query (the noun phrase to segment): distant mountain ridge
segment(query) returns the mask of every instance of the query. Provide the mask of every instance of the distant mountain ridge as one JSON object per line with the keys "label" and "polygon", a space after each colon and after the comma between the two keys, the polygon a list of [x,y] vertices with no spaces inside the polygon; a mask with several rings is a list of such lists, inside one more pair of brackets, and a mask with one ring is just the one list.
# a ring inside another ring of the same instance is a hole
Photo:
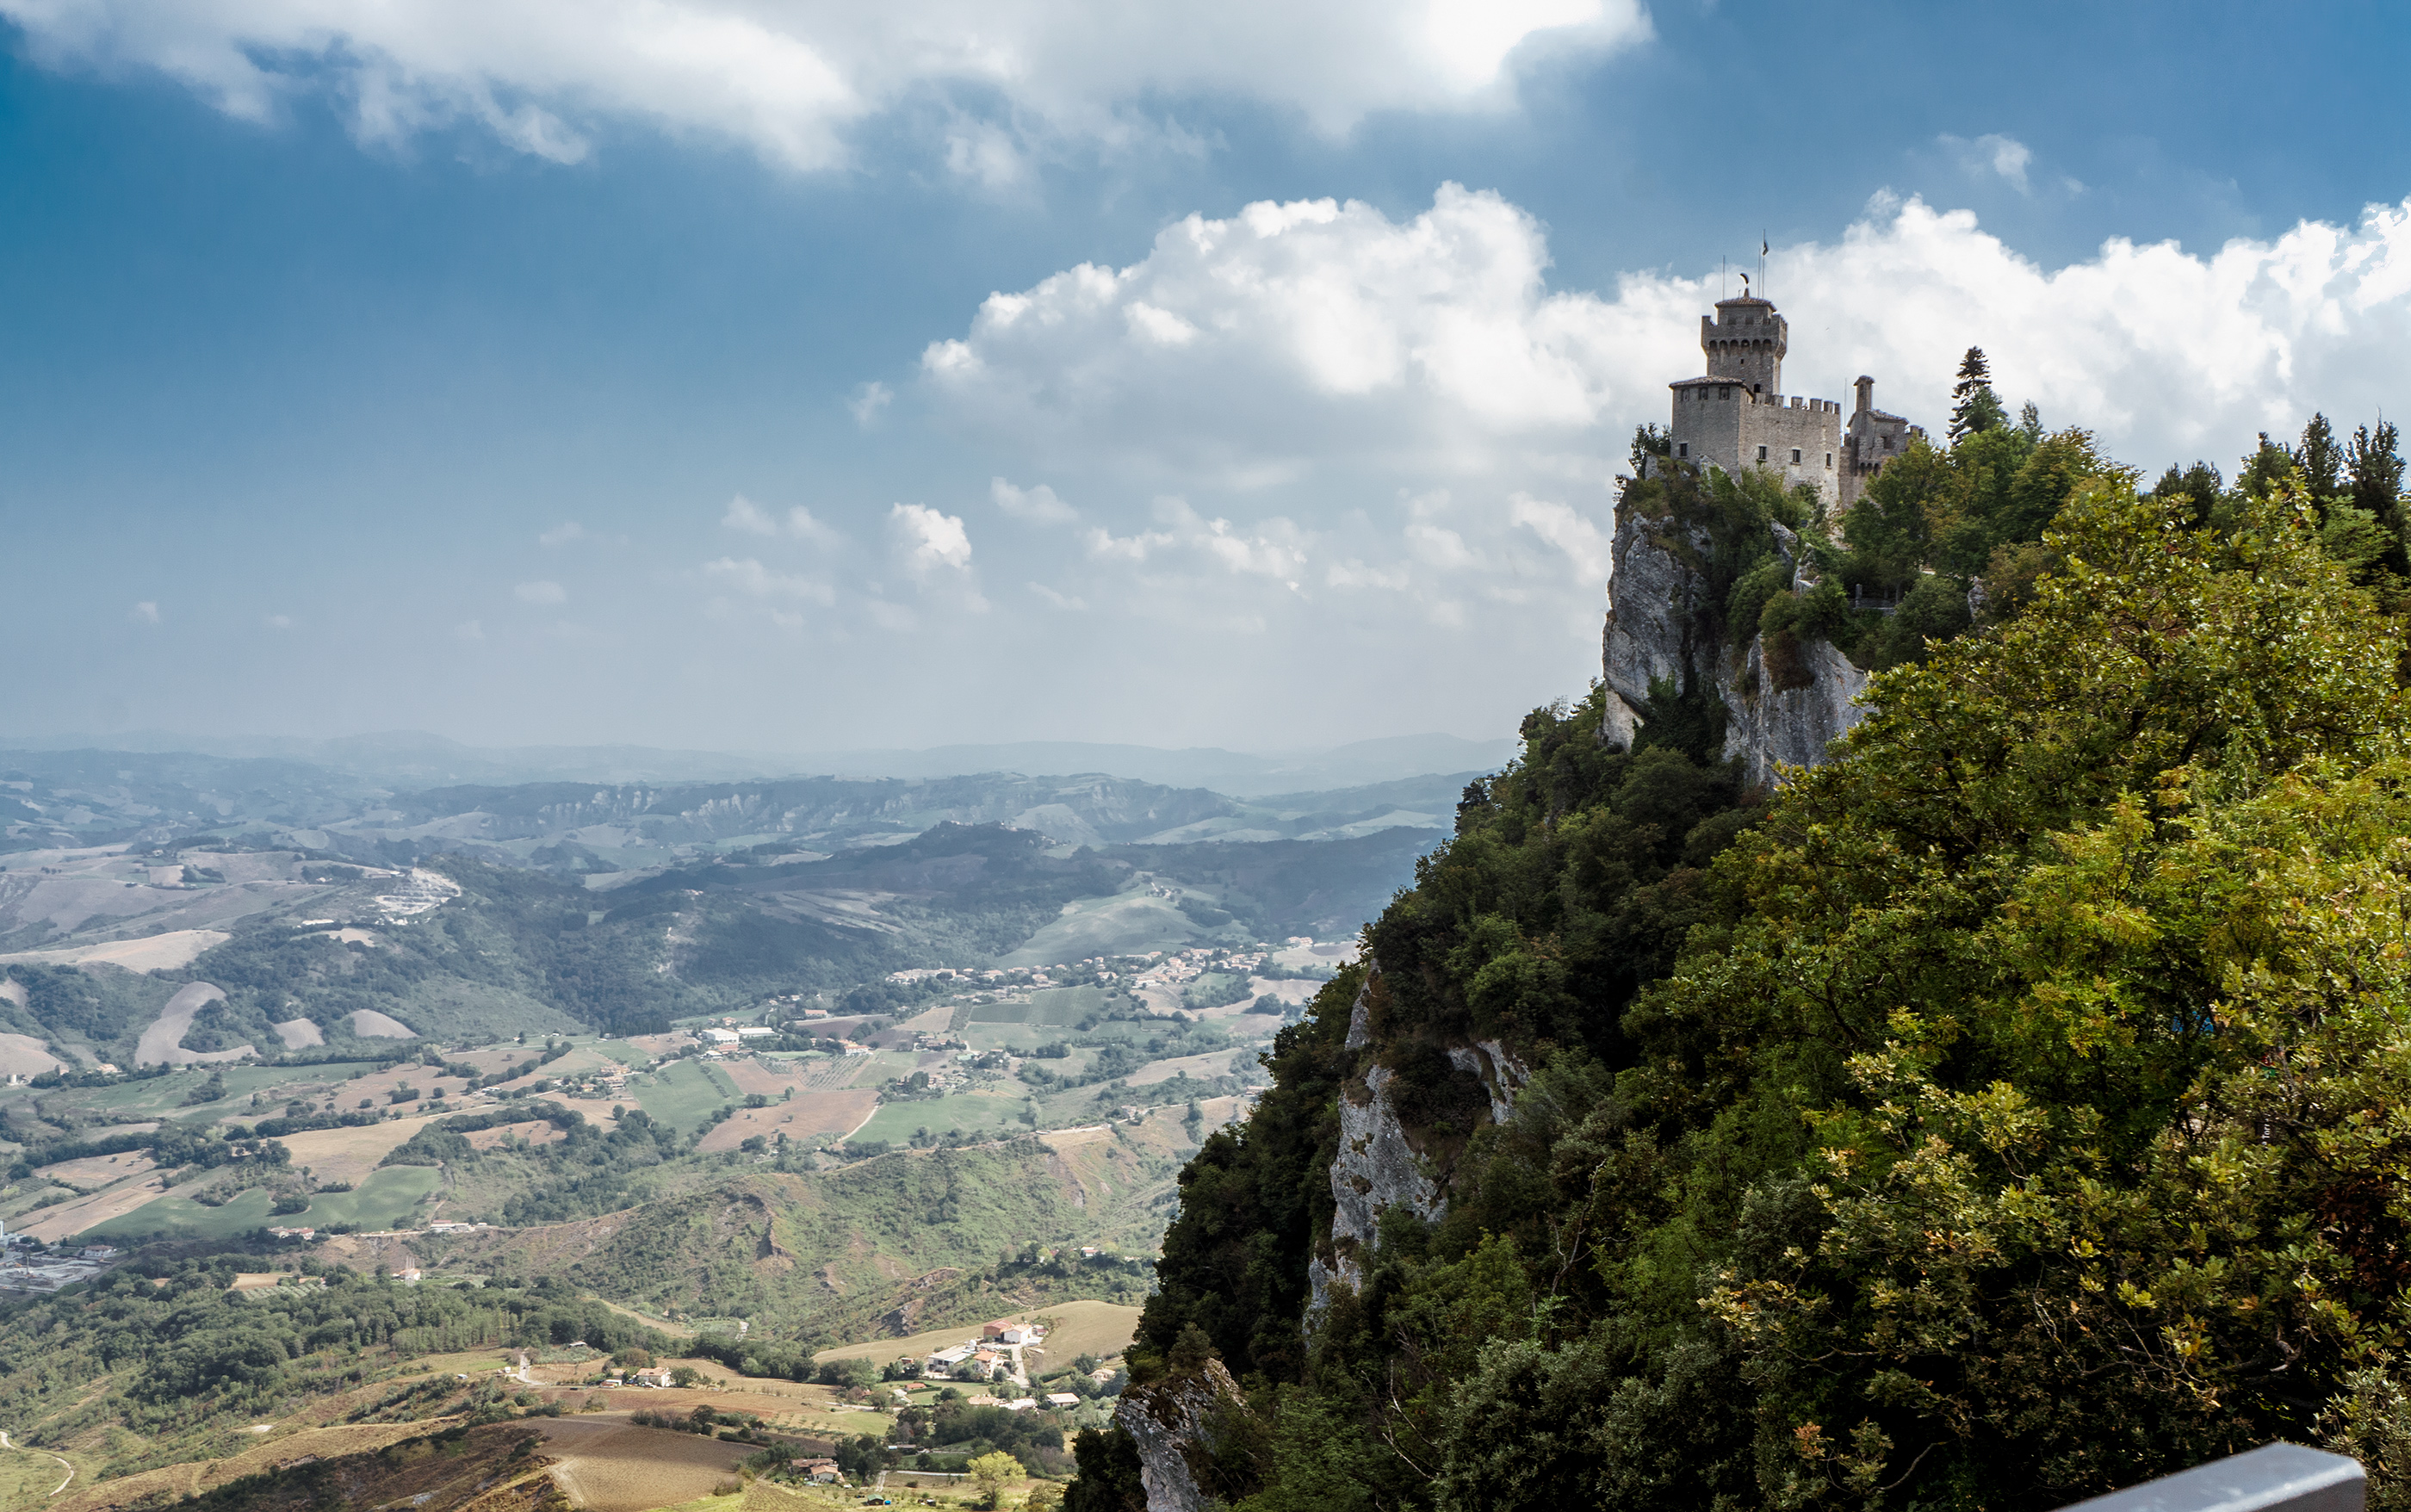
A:
{"label": "distant mountain ridge", "polygon": [[872,749],[782,754],[710,752],[632,746],[479,748],[420,732],[390,732],[319,740],[281,737],[211,738],[154,731],[107,736],[0,737],[0,752],[179,755],[235,762],[262,761],[326,768],[396,791],[470,784],[500,786],[546,781],[621,783],[727,781],[819,776],[856,778],[930,778],[997,772],[1053,775],[1100,773],[1175,787],[1204,787],[1239,798],[1356,787],[1432,774],[1495,769],[1512,755],[1512,740],[1476,741],[1437,733],[1368,739],[1322,750],[1256,755],[1215,748],[1168,749],[1064,740],[959,745],[925,749]]}

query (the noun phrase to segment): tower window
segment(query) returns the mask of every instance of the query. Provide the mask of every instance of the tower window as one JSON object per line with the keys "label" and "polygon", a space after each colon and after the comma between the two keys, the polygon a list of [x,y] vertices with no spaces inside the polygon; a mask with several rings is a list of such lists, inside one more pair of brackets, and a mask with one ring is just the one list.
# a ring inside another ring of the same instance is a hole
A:
{"label": "tower window", "polygon": [[1759,445],[1756,449],[1756,460],[1762,462],[1768,460],[1768,448],[1764,445]]}
{"label": "tower window", "polygon": [[1790,452],[1790,463],[1795,466],[1800,465],[1803,459],[1803,451],[1798,448],[1792,448]]}
{"label": "tower window", "polygon": [[1688,448],[1687,443],[1678,443],[1677,450],[1677,457],[1683,458],[1688,458]]}
{"label": "tower window", "polygon": [[1834,465],[1834,455],[1830,452],[1825,454],[1825,460],[1824,465],[1827,470],[1831,470]]}

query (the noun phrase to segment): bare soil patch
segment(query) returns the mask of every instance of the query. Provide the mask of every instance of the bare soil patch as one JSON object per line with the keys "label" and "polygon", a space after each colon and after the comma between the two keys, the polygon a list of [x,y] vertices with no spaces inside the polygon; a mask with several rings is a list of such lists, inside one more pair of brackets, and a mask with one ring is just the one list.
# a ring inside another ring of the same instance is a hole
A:
{"label": "bare soil patch", "polygon": [[878,1093],[874,1087],[802,1092],[792,1099],[757,1110],[741,1109],[708,1133],[698,1147],[705,1152],[737,1150],[745,1139],[759,1135],[774,1145],[778,1135],[783,1133],[793,1141],[822,1134],[846,1134],[862,1124],[878,1106]]}
{"label": "bare soil patch", "polygon": [[[30,1036],[10,1033],[0,1035],[0,1075],[31,1077],[65,1068],[65,1064],[50,1053],[42,1040]],[[23,991],[21,984],[11,981],[7,984]]]}
{"label": "bare soil patch", "polygon": [[225,932],[203,928],[167,932],[139,939],[0,954],[0,962],[72,966],[99,962],[115,965],[133,972],[180,968],[206,951],[232,938]]}
{"label": "bare soil patch", "polygon": [[777,1098],[786,1091],[798,1087],[799,1074],[789,1067],[791,1063],[775,1063],[767,1066],[756,1058],[728,1060],[721,1066],[742,1094],[758,1094]]}
{"label": "bare soil patch", "polygon": [[17,1230],[46,1243],[53,1242],[132,1212],[165,1193],[163,1179],[155,1176],[33,1213],[17,1223]]}
{"label": "bare soil patch", "polygon": [[249,1044],[220,1051],[201,1052],[184,1049],[182,1042],[198,1011],[226,996],[222,989],[206,982],[191,982],[179,989],[163,1008],[158,1019],[139,1035],[135,1059],[137,1067],[159,1064],[182,1065],[217,1063],[243,1058],[255,1053]]}
{"label": "bare soil patch", "polygon": [[133,1152],[113,1156],[97,1156],[53,1163],[37,1169],[36,1174],[88,1193],[130,1176],[146,1174],[155,1169],[150,1156]]}
{"label": "bare soil patch", "polygon": [[360,1127],[316,1130],[283,1136],[280,1141],[287,1147],[295,1168],[308,1167],[314,1180],[350,1182],[357,1185],[377,1168],[378,1161],[433,1120],[425,1116],[392,1120]]}
{"label": "bare soil patch", "polygon": [[[1043,1357],[1047,1369],[1068,1363],[1085,1352],[1102,1359],[1120,1354],[1133,1337],[1141,1309],[1093,1301],[1074,1301],[1035,1310],[1000,1314],[1000,1317],[1018,1323],[1046,1317],[1055,1321],[1043,1344]],[[884,1362],[910,1355],[922,1355],[981,1336],[981,1324],[968,1323],[901,1338],[879,1340],[826,1350],[814,1355],[817,1362],[843,1359],[862,1359]]]}
{"label": "bare soil patch", "polygon": [[707,1495],[752,1451],[750,1447],[693,1434],[633,1426],[618,1412],[543,1420],[537,1425],[547,1440],[546,1450],[557,1461],[551,1471],[556,1482],[576,1505],[593,1512],[639,1512]]}

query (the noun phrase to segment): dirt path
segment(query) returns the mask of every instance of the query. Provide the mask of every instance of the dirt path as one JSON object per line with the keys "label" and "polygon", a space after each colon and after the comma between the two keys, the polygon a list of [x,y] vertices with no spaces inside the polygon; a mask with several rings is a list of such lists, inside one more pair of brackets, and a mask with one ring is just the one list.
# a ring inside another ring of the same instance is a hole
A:
{"label": "dirt path", "polygon": [[19,1452],[46,1454],[66,1468],[66,1476],[46,1495],[53,1497],[64,1491],[73,1479],[76,1472],[72,1463],[62,1457],[48,1451],[26,1449],[11,1444],[7,1431],[0,1431],[0,1449],[13,1449]]}

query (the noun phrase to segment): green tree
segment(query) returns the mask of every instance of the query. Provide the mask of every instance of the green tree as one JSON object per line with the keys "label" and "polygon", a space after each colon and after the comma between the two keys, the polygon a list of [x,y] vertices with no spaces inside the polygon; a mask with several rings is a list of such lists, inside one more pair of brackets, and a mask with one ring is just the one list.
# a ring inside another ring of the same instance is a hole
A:
{"label": "green tree", "polygon": [[1980,347],[1972,346],[1965,353],[1952,391],[1953,405],[1948,434],[1954,445],[1966,437],[2004,426],[2007,413],[1992,385],[1988,360]]}
{"label": "green tree", "polygon": [[2345,491],[2345,454],[2324,414],[2318,412],[2306,426],[2294,457],[2311,498],[2321,510]]}
{"label": "green tree", "polygon": [[991,1509],[1001,1507],[1003,1487],[1024,1475],[1023,1466],[1011,1455],[998,1449],[971,1460],[967,1468],[980,1490],[979,1506]]}

